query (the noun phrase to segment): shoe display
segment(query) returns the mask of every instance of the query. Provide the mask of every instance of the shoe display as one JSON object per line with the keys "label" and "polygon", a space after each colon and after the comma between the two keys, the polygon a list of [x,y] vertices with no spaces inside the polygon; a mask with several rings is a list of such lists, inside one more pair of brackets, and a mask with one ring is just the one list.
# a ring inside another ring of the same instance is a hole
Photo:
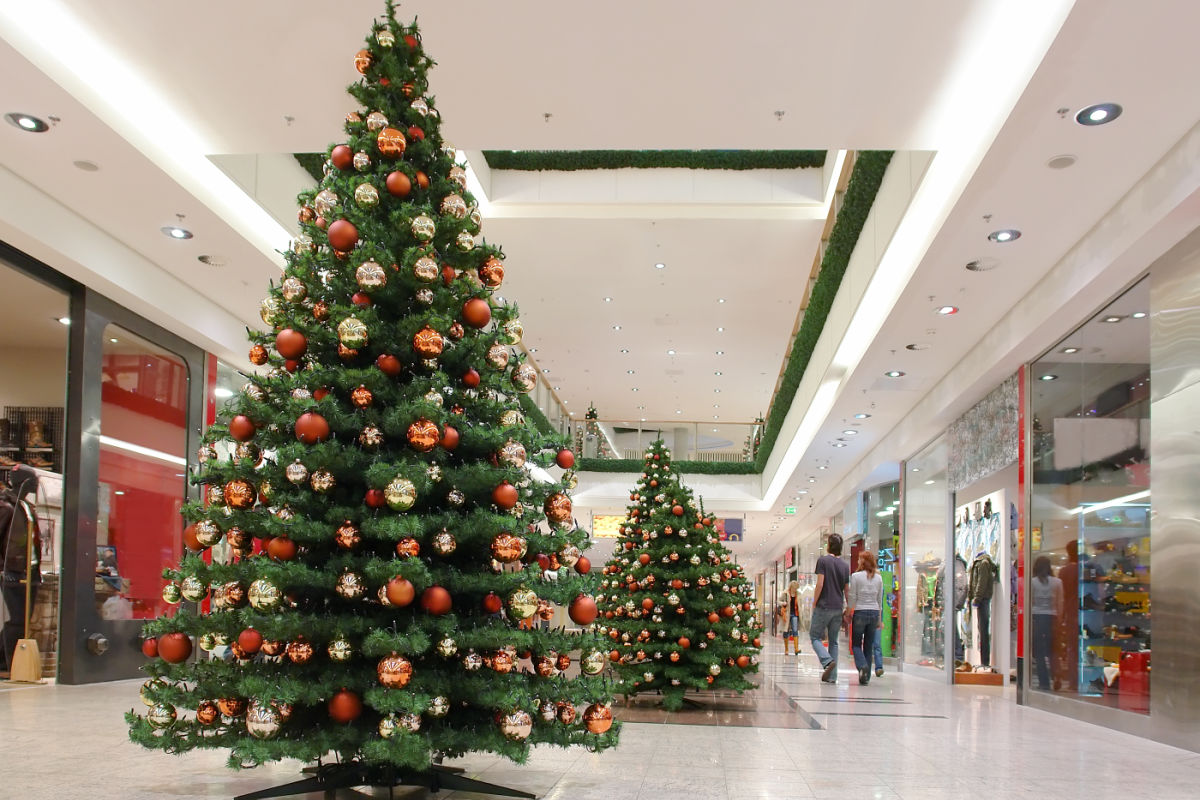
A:
{"label": "shoe display", "polygon": [[43,422],[36,420],[31,420],[26,423],[27,430],[25,446],[28,448],[48,448],[52,445],[45,439]]}
{"label": "shoe display", "polygon": [[1081,608],[1088,610],[1104,610],[1106,605],[1090,594],[1086,594],[1081,603]]}

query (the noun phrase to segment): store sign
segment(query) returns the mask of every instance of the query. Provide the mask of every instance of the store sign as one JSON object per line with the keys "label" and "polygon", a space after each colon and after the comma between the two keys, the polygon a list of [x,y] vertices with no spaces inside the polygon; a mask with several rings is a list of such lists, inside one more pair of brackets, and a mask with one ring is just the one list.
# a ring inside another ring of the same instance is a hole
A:
{"label": "store sign", "polygon": [[784,554],[784,565],[785,569],[791,569],[794,565],[794,548],[788,548]]}
{"label": "store sign", "polygon": [[739,518],[726,518],[728,519],[717,518],[714,523],[720,541],[734,541],[739,542],[744,541],[743,536],[743,520]]}
{"label": "store sign", "polygon": [[596,515],[594,514],[592,518],[592,537],[597,539],[606,538],[619,538],[622,525],[624,521],[625,517],[621,515]]}
{"label": "store sign", "polygon": [[784,513],[790,515],[794,515],[796,512],[796,506],[784,506]]}

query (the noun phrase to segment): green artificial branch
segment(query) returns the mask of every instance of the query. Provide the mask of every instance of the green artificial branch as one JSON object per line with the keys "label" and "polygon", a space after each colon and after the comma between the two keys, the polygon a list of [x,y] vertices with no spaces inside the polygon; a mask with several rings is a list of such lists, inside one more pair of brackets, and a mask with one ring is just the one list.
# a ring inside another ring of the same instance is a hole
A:
{"label": "green artificial branch", "polygon": [[486,150],[484,155],[489,167],[498,170],[545,171],[576,171],[589,170],[677,168],[703,170],[800,169],[823,167],[827,152],[823,150],[599,150],[577,151],[530,151]]}

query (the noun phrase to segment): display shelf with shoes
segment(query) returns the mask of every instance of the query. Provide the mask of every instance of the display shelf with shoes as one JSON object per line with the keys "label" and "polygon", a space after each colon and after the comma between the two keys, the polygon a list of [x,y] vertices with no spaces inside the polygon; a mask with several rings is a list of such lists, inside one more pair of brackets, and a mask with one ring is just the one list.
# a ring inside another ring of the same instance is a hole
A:
{"label": "display shelf with shoes", "polygon": [[0,421],[0,478],[6,477],[6,473],[20,462],[36,468],[56,472],[62,472],[63,454],[62,441],[64,416],[62,407],[8,406],[4,408],[4,416]]}

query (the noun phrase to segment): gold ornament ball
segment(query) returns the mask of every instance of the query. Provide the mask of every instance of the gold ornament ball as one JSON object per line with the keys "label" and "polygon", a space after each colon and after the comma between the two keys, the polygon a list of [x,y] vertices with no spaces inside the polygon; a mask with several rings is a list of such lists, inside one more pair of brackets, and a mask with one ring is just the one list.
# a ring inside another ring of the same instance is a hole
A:
{"label": "gold ornament ball", "polygon": [[421,724],[421,719],[419,715],[411,712],[405,712],[398,715],[398,722],[400,729],[412,733],[419,731]]}
{"label": "gold ornament ball", "polygon": [[278,299],[273,296],[268,296],[261,301],[260,306],[260,316],[265,324],[273,326],[278,321],[282,311],[282,307]]}
{"label": "gold ornament ball", "polygon": [[476,671],[482,668],[483,664],[483,659],[478,653],[470,652],[463,657],[463,665],[466,670],[471,671]]}
{"label": "gold ornament ball", "polygon": [[257,465],[261,459],[261,451],[259,447],[252,442],[240,442],[236,447],[234,453],[235,459],[239,462]]}
{"label": "gold ornament ball", "polygon": [[507,367],[510,359],[510,352],[507,346],[495,342],[487,351],[485,356],[488,363],[493,367],[499,370]]}
{"label": "gold ornament ball", "polygon": [[337,528],[334,539],[338,547],[347,550],[353,549],[359,545],[361,541],[361,533],[357,527],[348,520]]}
{"label": "gold ornament ball", "polygon": [[282,726],[282,719],[279,710],[273,706],[256,701],[251,703],[246,715],[246,729],[251,736],[257,739],[270,739],[277,735]]}
{"label": "gold ornament ball", "polygon": [[248,598],[251,606],[255,609],[261,611],[271,611],[278,607],[282,600],[282,592],[274,583],[266,579],[260,578],[251,583],[248,592]]}
{"label": "gold ornament ball", "polygon": [[502,330],[509,344],[514,345],[519,344],[522,340],[524,331],[522,323],[519,319],[515,318],[503,323]]}
{"label": "gold ornament ball", "polygon": [[175,604],[180,602],[182,598],[182,592],[178,583],[170,582],[163,586],[162,595],[164,601],[170,604]]}
{"label": "gold ornament ball", "polygon": [[378,726],[378,731],[381,737],[385,739],[389,739],[393,737],[400,726],[398,718],[395,714],[389,714],[381,719]]}
{"label": "gold ornament ball", "polygon": [[198,577],[189,575],[181,582],[180,587],[181,593],[184,599],[193,602],[197,602],[203,599],[207,594],[207,587]]}
{"label": "gold ornament ball", "polygon": [[538,605],[538,598],[535,592],[527,588],[522,587],[514,591],[509,597],[508,606],[515,619],[527,619],[536,613]]}
{"label": "gold ornament ball", "polygon": [[337,194],[329,189],[324,189],[315,196],[313,205],[318,216],[323,217],[327,217],[339,206],[340,200]]}
{"label": "gold ornament ball", "polygon": [[591,675],[596,675],[603,671],[607,657],[601,651],[595,650],[591,650],[584,654],[580,661],[581,670],[584,674]]}
{"label": "gold ornament ball", "polygon": [[329,470],[321,469],[312,473],[310,480],[310,484],[313,490],[322,494],[327,493],[333,489],[337,482],[332,474]]}
{"label": "gold ornament ball", "polygon": [[456,641],[451,638],[447,637],[438,641],[436,648],[439,655],[446,658],[454,657],[458,650]]}
{"label": "gold ornament ball", "polygon": [[366,586],[361,576],[354,572],[347,571],[341,574],[338,579],[335,589],[339,596],[349,600],[353,600],[361,598],[366,593]]}
{"label": "gold ornament ball", "polygon": [[410,227],[413,234],[419,241],[429,241],[436,235],[436,226],[432,218],[426,215],[420,215],[413,219]]}
{"label": "gold ornament ball", "polygon": [[449,180],[458,186],[464,191],[467,187],[467,178],[465,170],[463,167],[456,165],[449,170],[448,176]]}
{"label": "gold ornament ball", "polygon": [[465,201],[459,194],[451,194],[443,198],[440,208],[442,214],[458,219],[462,219],[466,217],[468,209]]}
{"label": "gold ornament ball", "polygon": [[440,274],[440,270],[437,264],[436,260],[427,255],[423,255],[417,259],[413,266],[413,273],[415,278],[419,281],[425,283],[432,283],[437,280]]}
{"label": "gold ornament ball", "polygon": [[568,544],[562,547],[559,552],[559,559],[568,567],[574,567],[578,561],[582,554],[577,546]]}
{"label": "gold ornament ball", "polygon": [[358,439],[359,443],[365,447],[376,447],[382,444],[383,440],[383,435],[379,428],[373,425],[367,425],[360,433]]}
{"label": "gold ornament ball", "polygon": [[427,116],[429,113],[429,109],[427,101],[423,98],[416,98],[410,105],[410,109],[416,112],[422,116]]}
{"label": "gold ornament ball", "polygon": [[435,552],[442,556],[447,556],[453,553],[458,545],[456,539],[450,532],[443,531],[436,534],[433,539],[432,546]]}
{"label": "gold ornament ball", "polygon": [[314,654],[314,648],[312,644],[302,639],[298,639],[291,642],[287,645],[285,650],[287,658],[293,663],[300,665],[307,663],[311,659]]}
{"label": "gold ornament ball", "polygon": [[393,653],[380,659],[377,665],[377,674],[379,683],[386,688],[402,688],[408,684],[413,674],[413,667],[411,662],[406,658],[393,652]]}
{"label": "gold ornament ball", "polygon": [[364,172],[370,168],[371,164],[370,156],[364,152],[357,152],[353,157],[353,165],[356,170],[360,172]]}
{"label": "gold ornament ball", "polygon": [[532,730],[532,720],[529,714],[522,710],[516,710],[502,714],[500,718],[500,730],[506,738],[515,741],[523,741],[529,736]]}
{"label": "gold ornament ball", "polygon": [[391,31],[385,28],[380,30],[375,33],[375,38],[380,47],[385,49],[389,49],[393,47],[395,43],[395,36]]}
{"label": "gold ornament ball", "polygon": [[377,262],[373,260],[368,260],[357,267],[355,275],[356,281],[360,288],[367,290],[382,288],[387,282],[387,276],[383,267]]}
{"label": "gold ornament ball", "polygon": [[501,413],[500,420],[500,425],[507,427],[521,425],[524,421],[523,415],[519,410],[513,409],[508,409]]}
{"label": "gold ornament ball", "polygon": [[164,689],[168,686],[167,682],[159,678],[153,678],[144,682],[139,692],[139,696],[141,700],[147,707],[151,707],[155,705],[157,701],[153,699],[153,694]]}
{"label": "gold ornament ball", "polygon": [[223,486],[213,485],[208,487],[206,494],[209,505],[224,505],[224,490]]}
{"label": "gold ornament ball", "polygon": [[307,481],[309,474],[307,467],[297,458],[293,463],[289,464],[285,469],[285,476],[289,482],[295,485],[301,485]]}
{"label": "gold ornament ball", "polygon": [[514,387],[519,391],[523,393],[529,393],[536,387],[537,379],[537,371],[533,366],[527,363],[522,363],[512,372],[511,381]]}
{"label": "gold ornament ball", "polygon": [[397,511],[406,511],[412,508],[415,504],[417,497],[415,486],[411,480],[398,475],[384,488],[385,499],[390,508]]}
{"label": "gold ornament ball", "polygon": [[449,700],[446,696],[438,696],[431,698],[426,714],[434,718],[441,718],[446,716],[449,712]]}
{"label": "gold ornament ball", "polygon": [[378,205],[380,196],[378,190],[373,184],[368,183],[364,183],[357,186],[354,193],[354,197],[356,204],[363,208],[370,209]]}
{"label": "gold ornament ball", "polygon": [[210,547],[220,542],[223,536],[223,532],[217,524],[211,520],[201,520],[194,525],[194,532],[197,540],[203,547]]}
{"label": "gold ornament ball", "polygon": [[386,127],[389,122],[387,117],[381,111],[371,111],[366,118],[366,123],[367,129],[371,132],[376,132]]}
{"label": "gold ornament ball", "polygon": [[[583,715],[584,724],[588,731],[595,734],[601,734],[609,730],[613,723],[613,717],[611,709],[606,705],[593,703],[586,708]],[[646,680],[653,680],[653,674]]]}
{"label": "gold ornament ball", "polygon": [[177,717],[176,709],[172,705],[165,703],[156,703],[145,716],[151,726],[157,729],[163,729],[172,725],[175,721]]}
{"label": "gold ornament ball", "polygon": [[455,240],[455,245],[458,250],[462,252],[468,252],[473,249],[475,245],[475,241],[473,236],[470,232],[463,230],[458,233]]}
{"label": "gold ornament ball", "polygon": [[432,289],[428,288],[421,288],[414,293],[414,296],[417,301],[425,305],[431,305],[434,300],[434,295]]}
{"label": "gold ornament ball", "polygon": [[527,458],[527,453],[525,447],[521,442],[512,439],[508,439],[498,452],[498,460],[507,465],[520,468],[525,465]]}
{"label": "gold ornament ball", "polygon": [[344,638],[340,637],[329,643],[327,647],[327,652],[331,660],[337,662],[345,662],[350,660],[353,656],[353,648],[351,643]]}
{"label": "gold ornament ball", "polygon": [[354,65],[357,71],[365,75],[373,63],[373,59],[369,50],[361,49],[355,54],[354,61]]}
{"label": "gold ornament ball", "polygon": [[297,277],[292,276],[284,279],[281,285],[281,293],[286,300],[293,303],[297,303],[303,300],[307,295],[307,288],[303,282]]}
{"label": "gold ornament ball", "polygon": [[204,633],[199,636],[197,641],[200,649],[206,652],[210,652],[217,646],[216,637],[213,633]]}
{"label": "gold ornament ball", "polygon": [[338,323],[338,337],[341,344],[350,349],[357,349],[368,344],[368,330],[366,324],[352,315]]}

